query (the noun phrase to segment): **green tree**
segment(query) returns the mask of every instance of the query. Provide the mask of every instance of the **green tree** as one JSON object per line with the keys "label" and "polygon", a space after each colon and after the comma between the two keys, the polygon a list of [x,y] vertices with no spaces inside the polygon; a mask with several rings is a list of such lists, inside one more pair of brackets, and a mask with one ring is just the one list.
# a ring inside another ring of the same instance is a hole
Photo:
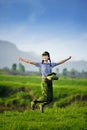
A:
{"label": "green tree", "polygon": [[24,73],[25,71],[25,69],[24,64],[23,66],[20,62],[18,66],[18,70],[20,73]]}
{"label": "green tree", "polygon": [[58,76],[59,72],[59,68],[56,68],[56,73]]}
{"label": "green tree", "polygon": [[7,67],[3,67],[5,68],[0,69],[0,73],[10,73],[10,69]]}
{"label": "green tree", "polygon": [[12,65],[11,72],[13,75],[17,74],[17,64],[15,63],[13,64]]}
{"label": "green tree", "polygon": [[15,63],[13,64],[12,65],[12,70],[13,72],[17,71],[17,64]]}
{"label": "green tree", "polygon": [[62,72],[62,74],[65,78],[68,74],[67,68],[64,68]]}
{"label": "green tree", "polygon": [[74,69],[73,68],[70,72],[71,77],[74,78],[79,77],[80,76],[78,72],[79,71],[77,71]]}

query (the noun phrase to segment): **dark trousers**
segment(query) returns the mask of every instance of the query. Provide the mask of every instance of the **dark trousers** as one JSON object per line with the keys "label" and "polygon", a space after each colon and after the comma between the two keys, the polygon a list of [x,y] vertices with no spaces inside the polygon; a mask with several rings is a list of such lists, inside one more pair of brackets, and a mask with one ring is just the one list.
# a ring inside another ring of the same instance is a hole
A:
{"label": "dark trousers", "polygon": [[42,80],[41,84],[42,96],[36,100],[35,101],[36,104],[39,103],[43,105],[43,106],[50,103],[51,101],[52,103],[53,97],[53,93],[52,80],[49,80],[45,79],[43,80]]}

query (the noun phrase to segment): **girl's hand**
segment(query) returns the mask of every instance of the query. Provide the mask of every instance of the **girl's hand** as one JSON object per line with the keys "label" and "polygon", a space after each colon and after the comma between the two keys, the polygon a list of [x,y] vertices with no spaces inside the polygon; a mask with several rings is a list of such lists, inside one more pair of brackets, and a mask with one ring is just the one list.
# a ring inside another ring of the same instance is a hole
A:
{"label": "girl's hand", "polygon": [[[19,57],[19,61],[26,62],[24,63],[34,64],[34,63],[29,61],[29,60],[24,59],[21,57]],[[35,63],[35,65],[36,65],[36,64]]]}
{"label": "girl's hand", "polygon": [[22,57],[19,57],[19,61],[22,61]]}
{"label": "girl's hand", "polygon": [[70,55],[68,59],[71,59],[72,57]]}

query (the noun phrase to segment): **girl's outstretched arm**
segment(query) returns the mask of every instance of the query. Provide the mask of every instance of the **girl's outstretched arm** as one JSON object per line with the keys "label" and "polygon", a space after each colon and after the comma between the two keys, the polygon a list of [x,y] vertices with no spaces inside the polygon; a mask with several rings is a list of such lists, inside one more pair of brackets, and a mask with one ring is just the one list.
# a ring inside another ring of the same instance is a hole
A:
{"label": "girl's outstretched arm", "polygon": [[29,64],[36,65],[36,63],[32,61],[25,59],[24,59],[21,57],[19,57],[19,61],[22,61]]}
{"label": "girl's outstretched arm", "polygon": [[69,57],[65,59],[58,62],[57,63],[58,65],[62,64],[72,58],[71,57],[70,55]]}

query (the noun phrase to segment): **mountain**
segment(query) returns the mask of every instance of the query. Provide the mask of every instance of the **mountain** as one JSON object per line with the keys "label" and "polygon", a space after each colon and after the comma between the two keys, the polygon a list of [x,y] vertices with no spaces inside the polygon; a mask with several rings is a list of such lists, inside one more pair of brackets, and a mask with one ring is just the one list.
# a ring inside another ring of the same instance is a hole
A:
{"label": "mountain", "polygon": [[61,72],[63,68],[68,68],[66,69],[70,70],[74,69],[80,72],[84,70],[85,71],[87,72],[87,61],[81,61],[83,60],[79,61],[70,61],[65,63],[61,65],[59,65],[59,69]]}
{"label": "mountain", "polygon": [[[20,61],[19,62],[18,57],[22,57],[26,59],[29,59],[35,61],[40,61],[40,55],[39,57],[36,53],[32,52],[24,52],[19,50],[16,46],[16,45],[10,42],[6,41],[0,40],[0,68],[7,67],[11,68],[11,67],[13,63],[17,63],[17,65]],[[28,70],[33,70],[31,71],[35,70],[33,71],[37,70],[37,68],[28,64],[22,62],[22,63],[26,68]]]}
{"label": "mountain", "polygon": [[[0,68],[7,67],[11,68],[11,67],[13,63],[17,63],[17,64],[19,63],[18,58],[19,57],[21,56],[22,57],[26,59],[29,59],[33,61],[38,61],[36,62],[40,61],[40,59],[41,57],[35,53],[33,52],[24,52],[19,50],[16,46],[16,45],[10,42],[6,41],[0,40]],[[78,71],[83,71],[81,70],[87,71],[87,61],[70,61],[68,62],[67,62],[61,65],[57,66],[58,69],[59,67],[59,71],[62,71],[63,68],[67,68],[69,70],[74,69]],[[23,65],[25,66],[26,70],[37,71],[38,69],[38,68],[32,65],[27,64],[22,62]]]}

